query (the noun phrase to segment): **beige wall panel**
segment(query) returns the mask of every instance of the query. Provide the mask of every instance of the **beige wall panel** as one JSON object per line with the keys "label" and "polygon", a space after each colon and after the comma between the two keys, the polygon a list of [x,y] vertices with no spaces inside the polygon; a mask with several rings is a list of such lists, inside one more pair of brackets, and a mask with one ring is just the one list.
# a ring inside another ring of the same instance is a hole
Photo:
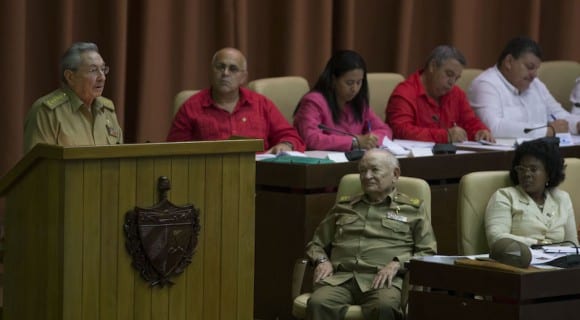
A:
{"label": "beige wall panel", "polygon": [[[152,305],[151,310],[151,319],[156,320],[170,319],[169,316],[169,291],[172,289],[167,287],[162,288],[158,287],[151,288],[152,299],[151,302]],[[154,196],[146,206],[147,207],[151,207],[159,201],[158,182],[159,177],[164,176],[171,179],[171,159],[168,157],[155,158],[154,165],[154,179],[153,179],[155,190]]]}
{"label": "beige wall panel", "polygon": [[254,270],[255,212],[255,156],[252,154],[241,154],[239,181],[240,185],[239,215],[238,233],[239,237],[237,246],[239,251],[239,256],[237,269],[238,275],[237,279],[238,283],[237,291],[238,297],[238,310],[237,319],[242,320],[253,318],[254,277],[254,273],[246,270]]}
{"label": "beige wall panel", "polygon": [[222,158],[218,156],[206,156],[206,163],[205,182],[206,194],[204,221],[202,224],[202,232],[205,238],[204,249],[204,289],[203,296],[204,304],[203,319],[220,319],[220,302],[221,276],[220,271],[223,264],[221,260],[222,246],[222,234],[221,227],[222,219],[221,215],[222,209]]}
{"label": "beige wall panel", "polygon": [[[188,182],[189,178],[188,167],[189,163],[187,157],[173,157],[171,164],[171,171],[170,175],[171,189],[168,195],[168,199],[177,206],[183,206],[189,203],[188,198]],[[177,320],[186,320],[186,310],[188,302],[186,301],[187,283],[187,271],[192,269],[190,264],[184,273],[179,275],[173,279],[175,284],[169,289],[169,314],[168,319]]]}
{"label": "beige wall panel", "polygon": [[117,319],[117,303],[119,299],[117,283],[118,283],[118,259],[117,250],[119,243],[124,243],[122,224],[118,223],[119,193],[119,159],[106,159],[101,162],[101,190],[100,205],[101,227],[100,248],[101,252],[100,269],[100,284],[99,291],[100,311],[99,313],[100,319],[108,319],[113,320]]}
{"label": "beige wall panel", "polygon": [[[145,207],[150,206],[151,200],[155,198],[156,194],[155,190],[156,184],[154,173],[154,160],[151,158],[139,158],[137,161],[137,166],[136,205],[140,207]],[[146,282],[135,271],[135,289],[134,312],[134,319],[145,320],[152,320],[151,315],[151,291],[148,283]]]}
{"label": "beige wall panel", "polygon": [[99,299],[100,269],[101,217],[100,201],[101,195],[101,171],[100,160],[85,160],[83,163],[83,172],[84,178],[82,193],[77,189],[77,195],[82,197],[84,206],[82,211],[74,214],[78,214],[83,217],[82,230],[82,237],[77,239],[82,239],[83,248],[82,261],[82,320],[95,320],[99,319],[99,307],[100,303]]}
{"label": "beige wall panel", "polygon": [[66,277],[63,278],[63,301],[67,301],[63,305],[63,319],[68,320],[73,320],[82,319],[83,287],[83,276],[82,272],[83,262],[83,201],[82,194],[84,179],[84,168],[82,159],[74,161],[68,161],[65,166],[64,216],[64,230],[63,235],[64,239],[63,272]]}
{"label": "beige wall panel", "polygon": [[222,263],[221,278],[221,291],[220,308],[222,312],[222,319],[235,319],[238,312],[238,296],[237,283],[239,256],[238,244],[239,206],[240,176],[239,159],[239,155],[225,155],[223,158],[223,188],[221,193],[222,199],[222,246],[221,259]]}
{"label": "beige wall panel", "polygon": [[[118,272],[117,293],[118,293],[117,320],[134,319],[135,281],[141,281],[140,276],[131,265],[131,258],[127,251],[125,246],[124,233],[123,234],[123,240],[118,242],[116,248],[118,260],[118,264],[117,268]],[[119,199],[117,221],[117,226],[120,228],[124,225],[126,212],[134,207],[136,199],[137,187],[136,177],[137,175],[137,161],[134,159],[121,159],[119,162]]]}
{"label": "beige wall panel", "polygon": [[[206,250],[206,214],[205,205],[206,201],[205,197],[206,191],[205,184],[206,160],[206,156],[198,156],[189,158],[188,167],[188,203],[194,204],[199,210],[200,214],[199,218],[201,227],[200,230],[197,247],[192,260],[192,264],[185,271],[187,292],[186,299],[188,303],[186,311],[186,316],[188,320],[204,319],[204,293],[203,288],[206,286],[205,281],[205,265],[204,265]],[[211,251],[213,248],[207,248]]]}

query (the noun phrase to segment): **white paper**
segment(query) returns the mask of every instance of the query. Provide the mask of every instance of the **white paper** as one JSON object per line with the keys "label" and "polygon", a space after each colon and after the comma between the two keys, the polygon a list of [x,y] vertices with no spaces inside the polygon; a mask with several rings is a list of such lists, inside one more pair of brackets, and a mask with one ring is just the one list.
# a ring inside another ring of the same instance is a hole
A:
{"label": "white paper", "polygon": [[327,155],[328,159],[338,163],[350,162],[349,161],[346,157],[345,153],[339,152],[335,153],[330,153]]}
{"label": "white paper", "polygon": [[433,153],[431,148],[411,148],[411,156],[414,157],[420,157],[433,156]]}

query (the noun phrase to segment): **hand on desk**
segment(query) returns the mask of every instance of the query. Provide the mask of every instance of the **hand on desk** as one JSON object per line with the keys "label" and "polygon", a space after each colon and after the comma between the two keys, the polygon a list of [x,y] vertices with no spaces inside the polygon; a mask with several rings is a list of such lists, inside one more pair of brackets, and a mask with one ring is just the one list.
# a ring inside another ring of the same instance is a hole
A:
{"label": "hand on desk", "polygon": [[333,267],[330,261],[324,261],[326,262],[319,263],[316,267],[314,271],[314,275],[313,280],[314,278],[314,283],[316,283],[324,279],[325,278],[333,275]]}
{"label": "hand on desk", "polygon": [[372,288],[375,289],[383,288],[387,281],[387,288],[390,288],[392,284],[392,279],[396,276],[399,269],[401,265],[399,261],[391,261],[377,273],[374,279],[372,284]]}
{"label": "hand on desk", "polygon": [[278,154],[285,151],[292,151],[292,148],[290,144],[282,142],[277,144],[265,152],[266,153],[274,154]]}
{"label": "hand on desk", "polygon": [[463,142],[467,140],[467,135],[466,131],[462,128],[458,126],[454,125],[454,126],[448,129],[449,141],[450,143],[457,142]]}
{"label": "hand on desk", "polygon": [[359,148],[362,149],[372,149],[377,147],[378,139],[378,137],[371,133],[364,135],[356,135],[357,140],[359,144]]}
{"label": "hand on desk", "polygon": [[482,140],[494,143],[496,142],[490,131],[486,130],[480,130],[476,132],[475,137],[475,141],[478,141]]}
{"label": "hand on desk", "polygon": [[[566,133],[569,131],[568,127],[568,123],[566,120],[562,119],[557,119],[553,121],[548,123],[548,126],[554,130],[556,131],[552,133],[554,137],[556,133]],[[547,135],[550,135],[550,131],[549,129]]]}

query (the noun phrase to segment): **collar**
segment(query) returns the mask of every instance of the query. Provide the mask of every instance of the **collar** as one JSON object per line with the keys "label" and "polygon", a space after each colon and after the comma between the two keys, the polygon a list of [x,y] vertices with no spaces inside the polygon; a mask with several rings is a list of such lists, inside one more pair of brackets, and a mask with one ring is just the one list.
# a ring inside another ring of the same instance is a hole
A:
{"label": "collar", "polygon": [[[84,105],[84,103],[76,93],[67,85],[63,85],[61,89],[68,97],[70,105],[75,112],[79,110],[80,107]],[[109,100],[102,97],[96,97],[93,102],[91,108],[94,110],[101,110],[102,108],[106,108],[114,111],[113,105],[108,103]]]}
{"label": "collar", "polygon": [[509,91],[513,94],[517,96],[518,96],[521,94],[518,89],[511,84],[503,75],[497,66],[498,65],[494,66],[494,70],[497,74],[500,80],[508,90]]}
{"label": "collar", "polygon": [[417,90],[419,96],[425,96],[428,98],[430,98],[428,94],[426,92],[425,87],[421,80],[421,77],[424,72],[424,69],[418,69],[412,76],[412,81]]}
{"label": "collar", "polygon": [[[234,110],[240,107],[247,107],[255,104],[255,98],[252,94],[250,90],[244,87],[239,87],[239,97],[238,101]],[[207,89],[207,94],[201,102],[201,106],[206,108],[209,107],[217,107],[217,104],[213,98],[211,93],[212,89],[211,87]]]}

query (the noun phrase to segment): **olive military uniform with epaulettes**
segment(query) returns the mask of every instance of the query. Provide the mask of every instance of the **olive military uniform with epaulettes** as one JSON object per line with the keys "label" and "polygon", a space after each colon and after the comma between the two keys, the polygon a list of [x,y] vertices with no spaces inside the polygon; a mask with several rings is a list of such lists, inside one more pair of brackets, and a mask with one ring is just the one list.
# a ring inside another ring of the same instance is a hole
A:
{"label": "olive military uniform with epaulettes", "polygon": [[[325,295],[331,294],[335,300],[337,292],[344,292],[345,288],[359,290],[359,294],[364,296],[381,295],[381,291],[391,291],[389,299],[396,299],[390,302],[394,308],[399,308],[402,277],[395,277],[392,282],[393,288],[372,289],[372,282],[378,271],[394,260],[398,260],[402,265],[413,256],[432,255],[436,253],[436,242],[429,217],[420,199],[413,198],[394,190],[382,203],[370,204],[363,195],[341,198],[317,228],[312,241],[307,244],[307,255],[314,262],[329,259],[333,266],[334,274],[326,278],[321,283],[323,290],[317,289],[310,299],[325,301],[327,297],[317,297],[320,291]],[[339,319],[343,303],[360,304],[360,301],[350,301],[352,295],[346,294],[343,301],[336,301],[336,313],[329,315],[327,310],[321,313],[317,310],[306,310],[314,319]],[[327,247],[331,248],[330,258],[325,251]],[[365,316],[374,317],[368,310]],[[333,293],[332,288],[339,288]],[[309,300],[309,309],[312,307]]]}
{"label": "olive military uniform with epaulettes", "polygon": [[64,86],[40,98],[34,103],[25,120],[24,137],[24,152],[29,151],[36,143],[43,143],[67,146],[96,145],[106,145],[119,144],[123,142],[123,135],[116,116],[113,101],[103,97],[98,97],[93,101],[90,111],[70,88]]}

